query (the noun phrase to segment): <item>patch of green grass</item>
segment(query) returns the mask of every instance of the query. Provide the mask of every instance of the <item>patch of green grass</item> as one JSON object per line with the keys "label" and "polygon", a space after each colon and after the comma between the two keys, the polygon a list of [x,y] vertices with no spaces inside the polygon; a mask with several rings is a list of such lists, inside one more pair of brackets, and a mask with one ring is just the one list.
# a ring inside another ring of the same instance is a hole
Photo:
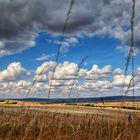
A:
{"label": "patch of green grass", "polygon": [[17,101],[12,100],[8,100],[4,103],[7,104],[17,104]]}

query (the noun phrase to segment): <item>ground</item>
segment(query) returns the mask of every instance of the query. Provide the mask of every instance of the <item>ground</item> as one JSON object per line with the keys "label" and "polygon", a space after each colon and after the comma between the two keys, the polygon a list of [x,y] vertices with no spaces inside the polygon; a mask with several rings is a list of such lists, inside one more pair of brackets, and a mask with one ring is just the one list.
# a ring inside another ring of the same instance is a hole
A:
{"label": "ground", "polygon": [[[103,104],[99,103],[95,103],[65,104],[51,104],[35,102],[8,101],[0,102],[0,140],[60,140],[140,140],[140,110],[133,108],[129,109],[125,109],[119,108],[122,104],[121,102],[110,102]],[[138,107],[140,103],[134,103],[128,102],[130,103],[123,103],[123,107],[124,106],[128,106],[133,107],[133,106]]]}

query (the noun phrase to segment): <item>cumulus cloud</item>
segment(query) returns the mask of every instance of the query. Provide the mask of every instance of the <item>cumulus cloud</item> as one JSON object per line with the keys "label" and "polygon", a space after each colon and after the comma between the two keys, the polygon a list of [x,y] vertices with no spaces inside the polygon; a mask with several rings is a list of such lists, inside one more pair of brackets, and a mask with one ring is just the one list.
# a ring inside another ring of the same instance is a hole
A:
{"label": "cumulus cloud", "polygon": [[[53,82],[52,80],[51,82],[53,69],[56,64],[56,62],[52,61],[48,61],[39,66],[34,74],[34,76],[38,76],[38,77],[37,81],[32,90],[29,96],[30,97],[47,97],[49,86],[50,88],[50,83],[52,84],[51,97],[68,97],[69,92],[71,88],[73,89],[72,96],[76,97],[79,93],[80,97],[84,97],[91,96],[96,96],[100,93],[100,96],[111,95],[120,95],[120,91],[122,88],[126,89],[131,80],[132,76],[128,75],[125,76],[120,68],[113,70],[112,69],[110,65],[107,65],[101,68],[97,65],[94,64],[90,69],[81,68],[78,74],[78,64],[72,62],[66,61],[62,63],[58,63],[58,67],[57,67],[55,72]],[[24,97],[27,92],[27,91],[31,84],[31,77],[27,79],[28,78],[24,78],[29,75],[29,71],[22,67],[20,63],[18,62],[13,62],[4,70],[0,72],[0,97]],[[135,85],[136,85],[135,89],[137,92],[137,94],[139,94],[138,90],[140,89],[139,82],[140,84],[140,68],[137,68],[136,72],[135,81]],[[46,68],[43,74],[39,76],[40,71],[45,68]],[[77,74],[77,77],[75,81],[74,78],[76,74]]]}
{"label": "cumulus cloud", "polygon": [[[24,91],[28,88],[29,84],[29,82],[22,80],[18,80],[20,81],[11,81],[13,82],[9,81],[8,81],[0,83],[0,90],[1,92],[5,90],[6,91],[7,90],[14,92],[15,91],[19,91],[19,95],[21,91],[19,90],[24,90]],[[9,93],[13,94],[11,92]]]}
{"label": "cumulus cloud", "polygon": [[107,80],[99,80],[97,81],[91,81],[93,82],[89,81],[85,81],[82,86],[83,86],[83,90],[88,89],[92,91],[90,92],[95,91],[101,91],[111,89],[113,87],[111,82]]}
{"label": "cumulus cloud", "polygon": [[98,65],[93,65],[91,70],[87,71],[86,78],[89,79],[97,79],[108,76],[111,72],[111,66],[109,65],[104,66],[103,68],[99,68]]}
{"label": "cumulus cloud", "polygon": [[120,75],[123,74],[123,70],[122,70],[119,68],[116,69],[112,72],[116,75]]}
{"label": "cumulus cloud", "polygon": [[[132,78],[132,76],[128,75],[125,76],[120,68],[116,68],[116,69],[112,71],[111,66],[109,65],[104,66],[103,68],[99,68],[99,66],[94,64],[91,69],[86,69],[82,68],[80,69],[78,75],[77,73],[78,67],[79,66],[75,63],[70,62],[66,61],[67,62],[59,63],[57,68],[54,74],[54,80],[51,82],[53,91],[58,89],[64,92],[68,92],[71,87],[73,87],[74,92],[82,92],[88,90],[88,92],[107,92],[112,93],[111,89],[112,91],[113,89],[115,93],[116,89],[127,88]],[[48,85],[49,87],[52,75],[52,71],[48,71],[48,72],[40,77],[39,82],[46,82]],[[134,80],[138,82],[139,81],[135,79],[139,79],[138,75],[139,71],[139,67],[137,70],[137,75]],[[77,78],[74,82],[74,78],[76,74],[77,74]]]}
{"label": "cumulus cloud", "polygon": [[[66,61],[62,63],[58,63],[57,67],[54,74],[54,78],[52,82],[51,82],[50,82],[52,78],[53,72],[51,69],[44,74],[39,76],[38,79],[39,82],[47,82],[49,86],[50,84],[51,83],[53,87],[54,86],[58,87],[70,86],[68,87],[73,86],[73,87],[78,89],[79,88],[79,84],[86,84],[82,87],[89,85],[91,85],[92,86],[88,88],[94,88],[92,87],[97,88],[101,87],[99,85],[105,85],[101,88],[105,88],[112,86],[105,80],[103,80],[103,79],[108,77],[111,72],[111,66],[109,65],[104,66],[103,68],[99,68],[98,65],[93,65],[91,69],[90,70],[82,68],[81,68],[78,73],[78,65],[75,63],[70,62]],[[37,67],[37,72],[40,68],[41,70],[46,64],[47,63],[47,65],[52,66],[52,61],[51,61],[43,64],[38,69]],[[89,83],[93,80],[97,80],[92,84]],[[74,82],[75,77],[75,75],[77,79]]]}
{"label": "cumulus cloud", "polygon": [[[37,33],[42,32],[48,32],[54,35],[60,35],[61,32],[64,25],[65,18],[67,13],[70,1],[68,0],[61,0],[57,1],[53,0],[21,0],[23,1],[16,0],[10,1],[12,0],[0,0],[0,19],[1,17],[0,24],[0,56],[13,54],[18,52],[22,52],[23,50],[31,48],[35,45],[35,40]],[[78,36],[82,34],[89,36],[100,35],[104,36],[105,35],[109,35],[116,38],[122,40],[122,45],[128,46],[130,38],[130,21],[132,0],[123,0],[125,1],[119,0],[89,0],[85,1],[83,0],[79,0],[75,2],[75,3],[71,13],[70,18],[68,22],[68,27],[66,30],[66,35],[74,35]],[[137,13],[139,12],[140,2],[137,0],[136,7],[136,20],[135,24],[136,28],[135,27],[136,33],[136,46],[139,46],[139,32],[136,31],[140,28],[140,17]],[[63,41],[64,46],[68,46],[71,41],[77,43],[77,40],[73,38]],[[123,28],[126,27],[127,31]]]}
{"label": "cumulus cloud", "polygon": [[[23,80],[19,80],[17,81],[8,81],[0,83],[0,97],[7,98],[21,98],[25,97],[26,94],[29,87],[30,87],[31,83],[31,82]],[[38,96],[36,95],[40,95],[38,97],[42,97],[45,95],[46,91],[45,93],[46,90],[47,92],[48,86],[44,83],[37,82],[32,91],[28,97],[36,97]],[[42,92],[43,92],[43,96],[42,96]]]}
{"label": "cumulus cloud", "polygon": [[37,68],[36,73],[37,75],[40,74],[43,69],[44,69],[44,73],[50,70],[51,69],[52,69],[56,66],[56,62],[52,61],[48,61],[50,62],[46,62],[42,64],[42,65]]}
{"label": "cumulus cloud", "polygon": [[77,72],[78,70],[78,65],[77,64],[66,61],[62,64],[61,63],[59,64],[58,65],[56,69],[55,76],[55,78],[59,78],[57,79],[61,78],[59,79],[63,78],[61,79],[66,78],[73,78]]}
{"label": "cumulus cloud", "polygon": [[1,82],[6,81],[15,81],[23,78],[28,75],[29,75],[29,72],[28,72],[23,68],[22,67],[20,63],[21,62],[14,62],[10,64],[8,65],[10,66],[6,67],[8,68],[0,72],[0,80]]}
{"label": "cumulus cloud", "polygon": [[114,86],[122,87],[125,86],[125,87],[129,85],[130,81],[132,78],[132,76],[128,75],[126,76],[122,74],[123,75],[115,75],[113,78],[113,82],[112,82]]}

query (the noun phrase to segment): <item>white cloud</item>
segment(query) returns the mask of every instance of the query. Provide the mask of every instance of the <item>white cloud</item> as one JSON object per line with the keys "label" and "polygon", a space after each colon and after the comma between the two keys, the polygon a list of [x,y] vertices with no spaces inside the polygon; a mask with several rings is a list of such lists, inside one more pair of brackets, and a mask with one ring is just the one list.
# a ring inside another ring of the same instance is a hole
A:
{"label": "white cloud", "polygon": [[[51,84],[53,89],[60,89],[65,88],[66,91],[71,87],[76,90],[84,90],[87,88],[97,90],[101,89],[103,90],[108,89],[112,87],[112,85],[109,81],[105,80],[102,80],[107,77],[108,77],[111,72],[111,66],[109,65],[104,66],[103,68],[99,68],[98,65],[93,65],[91,69],[90,70],[82,68],[79,71],[79,73],[77,73],[78,71],[78,65],[75,63],[70,62],[66,61],[65,62],[57,64],[57,66],[56,70],[54,74],[54,78],[53,81],[51,81],[52,77],[53,74],[51,68],[46,74],[42,74],[44,75],[38,77],[38,81],[40,82],[44,82],[48,84],[49,86],[51,82]],[[38,69],[42,68],[42,67],[45,63],[40,67]],[[75,77],[75,75],[77,79],[74,82]],[[47,62],[47,64],[50,64],[51,60],[50,62]],[[96,81],[91,81],[94,80],[95,80],[96,78]]]}
{"label": "white cloud", "polygon": [[[47,97],[48,91],[50,84],[52,84],[51,97],[63,97],[69,94],[69,90],[72,88],[73,89],[72,96],[77,96],[78,93],[80,97],[92,96],[96,96],[99,94],[103,96],[106,95],[120,95],[120,91],[124,86],[124,89],[126,89],[131,80],[132,76],[122,74],[122,70],[119,68],[115,68],[117,69],[113,70],[113,74],[109,74],[112,73],[111,66],[107,65],[101,68],[99,68],[99,66],[94,64],[91,69],[87,69],[81,68],[78,74],[76,73],[78,70],[78,65],[75,63],[70,62],[66,61],[62,63],[57,64],[58,66],[56,69],[54,76],[54,80],[52,81],[51,81],[53,69],[57,62],[51,61],[43,63],[40,67],[39,66],[34,74],[36,77],[44,67],[45,68],[46,68],[43,74],[39,76],[36,83],[31,91],[29,97]],[[29,73],[26,69],[22,68],[21,64],[18,62],[13,62],[4,70],[0,72],[0,97],[25,97],[27,91],[31,84],[31,79],[26,77]],[[139,93],[138,91],[140,88],[139,84],[140,80],[140,76],[139,74],[140,68],[137,68],[137,72],[135,79],[135,85],[136,85],[135,89],[137,92],[137,96]],[[76,80],[74,82],[74,78],[76,74],[77,76]]]}
{"label": "white cloud", "polygon": [[109,81],[105,80],[103,81],[97,81],[96,85],[97,83],[97,88],[100,89],[111,89],[112,87],[112,83]]}
{"label": "white cloud", "polygon": [[50,59],[56,55],[54,54],[50,55],[52,54],[46,54],[48,55],[44,54],[40,57],[36,58],[37,61],[42,61]]}
{"label": "white cloud", "polygon": [[78,41],[77,37],[67,37],[65,38],[64,39],[64,40],[60,42],[61,41],[54,41],[53,43],[57,44],[55,45],[60,45],[61,43],[61,51],[66,52],[68,51],[69,47],[70,47],[74,46],[80,42]]}
{"label": "white cloud", "polygon": [[42,64],[42,65],[37,68],[36,73],[37,75],[41,73],[44,68],[44,73],[51,69],[55,67],[56,63],[57,62],[51,61],[47,62],[46,62]]}
{"label": "white cloud", "polygon": [[135,76],[134,79],[135,83],[137,86],[140,85],[140,68],[137,68],[135,72]]}
{"label": "white cloud", "polygon": [[109,65],[107,65],[100,69],[98,66],[99,65],[93,65],[91,70],[87,71],[87,75],[86,78],[89,79],[97,79],[108,76],[108,74],[112,73],[111,72],[111,66]]}
{"label": "white cloud", "polygon": [[84,69],[82,67],[79,71],[79,75],[80,77],[84,77],[88,75],[87,74],[88,69]]}
{"label": "white cloud", "polygon": [[58,65],[55,72],[55,78],[58,79],[56,78],[60,79],[58,78],[62,79],[60,78],[64,79],[62,78],[66,79],[64,78],[70,78],[74,77],[78,70],[78,65],[77,64],[66,61],[65,62],[61,64],[62,63],[58,64]]}
{"label": "white cloud", "polygon": [[136,73],[136,75],[140,75],[140,68],[137,68]]}
{"label": "white cloud", "polygon": [[98,91],[102,90],[111,89],[113,87],[111,82],[106,80],[100,80],[96,81],[91,81],[93,82],[89,81],[85,81],[82,86],[83,86],[83,91],[85,87],[85,89],[90,89],[92,91],[93,90]]}
{"label": "white cloud", "polygon": [[126,76],[122,74],[123,75],[114,75],[113,80],[113,82],[112,82],[114,86],[123,87],[124,86],[128,86],[128,83],[129,85],[131,78],[132,80],[132,76],[128,75]]}
{"label": "white cloud", "polygon": [[117,75],[119,75],[123,74],[123,70],[119,69],[121,68],[116,68],[118,69],[115,69],[113,73]]}
{"label": "white cloud", "polygon": [[0,79],[1,83],[3,81],[15,81],[20,79],[30,74],[23,68],[22,67],[20,63],[21,62],[14,62],[10,64],[8,65],[10,66],[6,67],[8,68],[0,72]]}

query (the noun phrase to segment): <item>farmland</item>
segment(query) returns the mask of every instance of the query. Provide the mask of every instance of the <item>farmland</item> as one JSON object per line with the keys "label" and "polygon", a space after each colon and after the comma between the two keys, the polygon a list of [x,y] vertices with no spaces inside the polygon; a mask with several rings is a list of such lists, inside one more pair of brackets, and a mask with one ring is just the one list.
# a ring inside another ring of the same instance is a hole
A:
{"label": "farmland", "polygon": [[[116,109],[109,107],[92,107],[79,105],[79,106],[72,104],[68,105],[64,104],[44,104],[29,102],[25,102],[23,107],[21,107],[22,102],[17,102],[16,105],[14,100],[14,104],[10,103],[11,104],[5,104],[5,102],[2,102],[0,108],[0,139],[16,140],[44,140],[48,139],[55,140],[71,140],[75,139],[80,140],[110,140],[140,140],[140,135],[139,133],[140,129],[140,111],[138,110],[120,109],[116,108]],[[105,104],[110,106],[111,103],[107,103]],[[112,106],[116,106],[115,102]],[[100,105],[100,103],[97,104]]]}

